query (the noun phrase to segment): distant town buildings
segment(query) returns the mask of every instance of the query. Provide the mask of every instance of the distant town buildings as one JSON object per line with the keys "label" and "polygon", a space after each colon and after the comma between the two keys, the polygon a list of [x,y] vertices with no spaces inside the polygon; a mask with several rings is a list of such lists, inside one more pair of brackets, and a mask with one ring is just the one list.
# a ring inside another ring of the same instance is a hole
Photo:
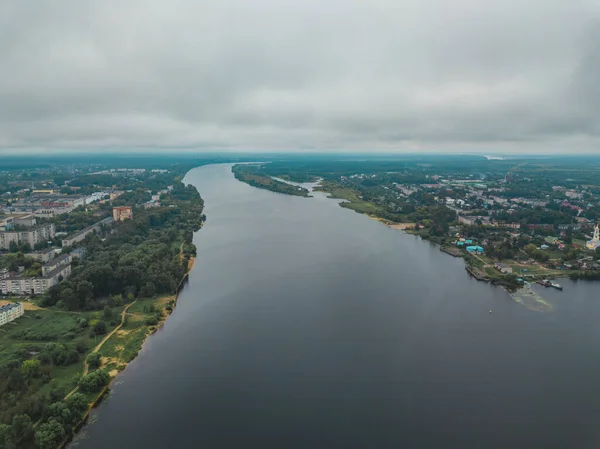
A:
{"label": "distant town buildings", "polygon": [[133,219],[133,211],[131,206],[122,206],[118,207],[114,207],[113,210],[113,217],[114,221],[123,221],[127,219]]}
{"label": "distant town buildings", "polygon": [[598,224],[596,224],[594,228],[594,233],[592,239],[586,242],[586,248],[590,249],[591,250],[595,250],[600,247],[600,229]]}
{"label": "distant town buildings", "polygon": [[88,195],[65,195],[58,193],[50,189],[44,190],[33,190],[30,196],[24,196],[17,199],[9,206],[5,207],[4,211],[12,215],[26,213],[33,214],[34,217],[50,218],[58,215],[72,212],[75,208],[88,205],[110,196],[110,191],[101,191],[92,193]]}
{"label": "distant town buildings", "polygon": [[32,214],[12,214],[0,218],[0,231],[8,231],[13,229],[17,226],[21,226],[28,227],[36,225],[37,222],[35,216]]}
{"label": "distant town buildings", "polygon": [[16,302],[18,303],[13,303],[0,306],[0,326],[1,326],[9,322],[13,321],[24,314],[24,309],[22,303]]}

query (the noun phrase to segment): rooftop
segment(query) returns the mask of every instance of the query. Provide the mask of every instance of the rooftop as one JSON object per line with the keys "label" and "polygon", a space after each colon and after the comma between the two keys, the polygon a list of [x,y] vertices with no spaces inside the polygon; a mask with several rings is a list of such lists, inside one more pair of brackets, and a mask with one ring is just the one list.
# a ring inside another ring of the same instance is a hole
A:
{"label": "rooftop", "polygon": [[47,265],[54,265],[58,264],[64,260],[68,259],[70,256],[70,254],[62,254],[58,256],[49,261],[48,261]]}
{"label": "rooftop", "polygon": [[45,279],[51,278],[59,274],[64,270],[68,268],[71,265],[62,265],[45,274],[47,275],[42,276],[42,278],[47,278]]}
{"label": "rooftop", "polygon": [[0,312],[5,312],[21,306],[21,304],[17,302],[18,303],[11,303],[1,306],[0,307]]}

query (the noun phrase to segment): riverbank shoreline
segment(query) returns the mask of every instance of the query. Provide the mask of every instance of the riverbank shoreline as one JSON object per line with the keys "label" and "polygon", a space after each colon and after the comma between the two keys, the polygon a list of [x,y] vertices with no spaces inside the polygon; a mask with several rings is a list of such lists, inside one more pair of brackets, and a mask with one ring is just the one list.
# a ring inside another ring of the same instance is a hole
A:
{"label": "riverbank shoreline", "polygon": [[472,277],[478,281],[483,282],[502,287],[512,296],[514,292],[527,287],[527,282],[534,282],[544,279],[557,279],[572,278],[573,272],[569,273],[556,272],[546,269],[541,273],[522,275],[524,280],[518,280],[516,276],[508,276],[496,270],[494,261],[484,261],[479,257],[465,252],[454,246],[445,245],[440,242],[426,238],[416,229],[417,223],[397,223],[387,219],[378,216],[372,213],[349,207],[344,204],[352,203],[352,199],[348,199],[347,195],[334,194],[334,190],[328,190],[326,186],[321,183],[315,189],[327,194],[328,198],[345,200],[337,204],[342,207],[351,209],[360,214],[366,215],[370,219],[383,224],[390,228],[400,230],[407,234],[418,236],[422,240],[435,244],[439,250],[455,258],[463,258],[465,271]]}
{"label": "riverbank shoreline", "polygon": [[[115,359],[108,357],[103,357],[103,364],[97,369],[102,369],[116,363],[118,364],[117,368],[108,372],[110,379],[109,383],[90,401],[88,409],[80,421],[75,425],[71,434],[67,435],[65,439],[58,447],[58,449],[63,449],[76,438],[80,430],[84,427],[88,420],[93,409],[98,407],[110,392],[111,387],[118,377],[137,357],[144,348],[150,337],[157,333],[165,324],[176,306],[185,281],[189,276],[195,264],[195,257],[190,257],[188,261],[187,270],[181,279],[177,287],[177,292],[172,295],[165,295],[155,298],[150,301],[152,306],[161,305],[166,305],[167,312],[163,314],[161,319],[154,326],[149,326],[134,357],[125,361],[121,360],[115,361]],[[122,323],[114,329],[106,339],[102,341],[97,350],[101,349],[104,344],[117,336],[118,332],[125,322],[128,309],[138,301],[136,300],[124,309],[123,314]],[[68,393],[67,398],[79,389],[78,387]],[[87,362],[84,366],[84,376]],[[168,306],[172,307],[168,311]]]}

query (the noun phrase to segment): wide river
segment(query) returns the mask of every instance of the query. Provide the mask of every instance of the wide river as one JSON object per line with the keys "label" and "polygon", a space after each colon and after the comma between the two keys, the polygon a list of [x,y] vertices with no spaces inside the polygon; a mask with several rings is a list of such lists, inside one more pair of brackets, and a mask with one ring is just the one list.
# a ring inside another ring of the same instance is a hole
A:
{"label": "wide river", "polygon": [[143,351],[115,381],[111,396],[101,405],[73,446],[80,449],[247,448],[282,449],[483,448],[600,448],[600,284],[564,281],[565,291],[535,289],[555,306],[551,313],[534,312],[516,303],[503,289],[476,282],[465,273],[463,261],[442,253],[433,245],[342,208],[321,193],[312,198],[293,197],[254,188],[235,180],[228,165],[210,165],[191,170],[184,180],[196,186],[205,200],[206,225],[194,235],[198,258],[176,308],[161,331],[147,341]]}

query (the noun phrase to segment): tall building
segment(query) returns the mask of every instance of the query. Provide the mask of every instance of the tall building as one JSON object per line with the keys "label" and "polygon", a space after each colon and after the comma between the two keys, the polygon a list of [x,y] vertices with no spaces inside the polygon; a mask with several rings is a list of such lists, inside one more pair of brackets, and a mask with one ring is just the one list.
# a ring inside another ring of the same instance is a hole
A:
{"label": "tall building", "polygon": [[586,243],[586,247],[591,250],[595,250],[600,247],[600,228],[598,224],[595,225],[594,230],[593,238]]}
{"label": "tall building", "polygon": [[55,224],[47,224],[29,228],[25,231],[17,231],[13,230],[7,231],[0,231],[0,249],[9,249],[12,242],[16,244],[23,243],[28,243],[32,249],[35,244],[46,242],[54,237],[55,233]]}
{"label": "tall building", "polygon": [[133,219],[133,214],[132,207],[130,206],[121,206],[119,207],[114,207],[113,210],[113,217],[114,221],[123,221],[126,219]]}

